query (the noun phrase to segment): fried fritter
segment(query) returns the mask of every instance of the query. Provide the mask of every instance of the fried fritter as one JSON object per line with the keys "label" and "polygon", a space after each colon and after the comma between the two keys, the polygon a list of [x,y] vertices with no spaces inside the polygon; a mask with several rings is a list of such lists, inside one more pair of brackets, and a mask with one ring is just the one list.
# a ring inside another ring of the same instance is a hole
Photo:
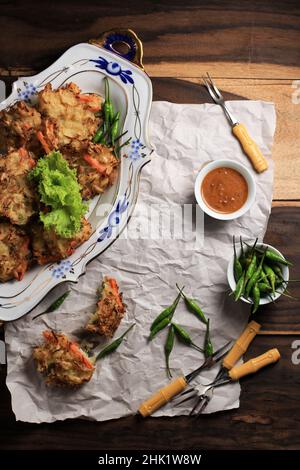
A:
{"label": "fried fritter", "polygon": [[19,150],[13,151],[7,155],[0,158],[0,215],[8,218],[13,223],[19,225],[23,225],[27,223],[32,215],[36,212],[37,204],[37,199],[33,185],[28,178],[28,172],[35,166],[35,161],[31,153],[21,147]]}
{"label": "fried fritter", "polygon": [[61,150],[63,155],[66,159],[70,167],[76,169],[78,181],[82,188],[82,197],[85,199],[89,199],[104,192],[109,186],[113,184],[117,176],[118,168],[120,162],[111,149],[99,144],[94,144],[91,141],[82,148],[82,152],[73,151],[71,147],[65,147]]}
{"label": "fried fritter", "polygon": [[68,145],[78,148],[81,142],[91,139],[99,126],[100,120],[95,113],[101,109],[101,99],[98,95],[92,94],[85,95],[80,93],[81,90],[73,82],[63,87],[53,90],[51,84],[47,84],[45,88],[39,93],[39,102],[38,107],[45,120],[43,124],[43,135],[39,135],[40,141],[44,138],[44,141],[50,150],[59,149],[63,146]]}
{"label": "fried fritter", "polygon": [[80,245],[90,238],[92,230],[90,223],[85,219],[83,219],[81,231],[74,236],[74,238],[65,238],[57,235],[54,230],[45,230],[42,224],[36,224],[32,230],[32,246],[34,259],[41,265],[61,260],[70,256],[75,250]]}
{"label": "fried fritter", "polygon": [[35,151],[36,147],[40,148],[40,144],[38,142],[36,134],[41,126],[41,116],[35,107],[29,105],[24,101],[20,101],[7,109],[5,109],[0,112],[0,136],[1,148],[6,147],[2,150],[6,153],[11,148],[15,149],[23,146],[28,150]]}
{"label": "fried fritter", "polygon": [[116,280],[112,278],[105,276],[103,281],[99,299],[97,305],[97,309],[84,329],[92,333],[97,333],[106,337],[112,337],[117,329],[125,313],[125,305],[122,300],[122,295],[119,290]]}
{"label": "fried fritter", "polygon": [[22,280],[23,277],[29,266],[31,255],[29,247],[29,238],[23,230],[7,222],[0,222],[0,282],[5,282],[12,279]]}
{"label": "fried fritter", "polygon": [[62,333],[56,333],[49,330],[43,331],[44,345],[35,347],[33,351],[33,356],[36,362],[38,371],[46,376],[46,384],[57,386],[68,386],[73,387],[79,386],[91,379],[95,369],[94,365],[85,352],[80,348],[76,342],[70,341],[66,335]]}

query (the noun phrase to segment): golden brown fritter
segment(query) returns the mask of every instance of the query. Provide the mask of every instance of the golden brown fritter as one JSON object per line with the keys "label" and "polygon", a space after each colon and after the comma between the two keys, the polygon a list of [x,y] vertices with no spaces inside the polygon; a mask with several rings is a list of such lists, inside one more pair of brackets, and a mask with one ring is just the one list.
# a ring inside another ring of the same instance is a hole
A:
{"label": "golden brown fritter", "polygon": [[23,230],[7,222],[0,222],[0,282],[5,282],[12,279],[22,280],[23,277],[29,266],[31,255],[29,248],[29,238]]}
{"label": "golden brown fritter", "polygon": [[43,331],[44,345],[35,347],[33,351],[33,357],[37,365],[37,370],[46,377],[46,384],[57,386],[66,386],[75,387],[83,384],[91,379],[95,369],[94,364],[84,351],[80,348],[76,342],[70,341],[66,335],[61,333],[56,333],[49,330]]}
{"label": "golden brown fritter", "polygon": [[92,333],[97,333],[106,337],[112,337],[117,329],[125,313],[125,305],[122,300],[122,295],[119,290],[116,280],[112,278],[105,276],[103,282],[99,300],[97,304],[97,309],[84,329]]}
{"label": "golden brown fritter", "polygon": [[28,178],[28,172],[35,166],[35,161],[31,153],[21,147],[19,150],[13,151],[7,155],[0,158],[0,216],[6,217],[13,223],[19,225],[25,225],[36,211],[37,205],[37,197],[33,185]]}
{"label": "golden brown fritter", "polygon": [[35,107],[29,105],[24,101],[19,101],[11,107],[1,111],[0,114],[0,136],[1,146],[5,146],[4,152],[6,152],[11,148],[15,149],[23,146],[28,150],[35,151],[36,148],[40,148],[36,134],[41,126],[41,116]]}
{"label": "golden brown fritter", "polygon": [[63,146],[68,145],[78,148],[81,142],[92,139],[99,125],[100,120],[95,113],[101,110],[101,99],[98,95],[92,94],[85,95],[80,93],[80,89],[73,82],[63,87],[53,90],[51,84],[47,84],[45,88],[39,93],[39,102],[38,107],[45,120],[43,124],[43,137],[39,135],[40,139],[44,137],[46,144],[50,150],[59,149]]}
{"label": "golden brown fritter", "polygon": [[82,188],[82,195],[84,199],[89,199],[104,192],[107,188],[113,184],[116,179],[120,162],[111,149],[99,144],[94,144],[90,142],[83,147],[81,152],[75,152],[70,147],[65,147],[61,150],[63,155],[66,159],[70,167],[76,169],[78,181]]}
{"label": "golden brown fritter", "polygon": [[57,235],[54,230],[45,230],[42,224],[36,224],[32,230],[32,246],[34,259],[41,265],[61,260],[70,256],[75,250],[80,245],[90,238],[92,230],[90,223],[85,219],[83,219],[81,231],[74,236],[74,238],[65,238]]}

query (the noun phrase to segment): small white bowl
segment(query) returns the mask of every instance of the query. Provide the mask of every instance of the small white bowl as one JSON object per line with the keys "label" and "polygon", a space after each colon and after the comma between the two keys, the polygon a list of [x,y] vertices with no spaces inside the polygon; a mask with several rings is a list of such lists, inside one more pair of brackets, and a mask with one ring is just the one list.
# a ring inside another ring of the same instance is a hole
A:
{"label": "small white bowl", "polygon": [[[237,218],[241,216],[247,212],[255,201],[256,189],[256,185],[253,177],[249,170],[244,166],[236,161],[223,159],[225,160],[220,160],[212,161],[206,164],[200,171],[197,176],[195,183],[194,189],[195,195],[197,202],[202,210],[208,215],[216,219],[221,220],[232,220]],[[248,187],[248,196],[246,201],[242,207],[238,210],[234,212],[230,213],[222,213],[215,211],[208,207],[205,201],[202,197],[201,190],[202,181],[209,172],[215,169],[220,167],[224,167],[231,168],[239,172],[245,179],[247,183]]]}
{"label": "small white bowl", "polygon": [[[227,278],[230,287],[233,293],[236,288],[236,282],[234,276],[234,254],[228,264],[227,273]],[[263,305],[268,304],[278,299],[282,294],[285,290],[285,288],[280,288],[274,295],[270,293],[270,296],[261,297],[259,305]],[[256,247],[263,249],[269,248],[277,254],[283,257],[283,255],[277,249],[270,245],[263,243],[258,243]],[[282,269],[283,280],[286,281],[286,286],[287,288],[287,283],[289,279],[289,270],[288,266],[281,265]],[[246,303],[251,304],[251,301],[242,296],[239,298]],[[236,249],[238,259],[241,254],[241,247]]]}

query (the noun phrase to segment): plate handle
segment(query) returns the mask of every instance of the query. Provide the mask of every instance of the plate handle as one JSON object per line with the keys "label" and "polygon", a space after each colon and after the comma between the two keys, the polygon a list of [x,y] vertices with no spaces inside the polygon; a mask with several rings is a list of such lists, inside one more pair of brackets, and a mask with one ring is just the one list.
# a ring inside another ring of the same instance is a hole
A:
{"label": "plate handle", "polygon": [[106,49],[111,52],[112,52],[133,63],[139,67],[144,71],[143,58],[143,45],[141,41],[135,32],[130,29],[126,29],[116,28],[105,32],[101,34],[99,38],[89,40],[89,43]]}

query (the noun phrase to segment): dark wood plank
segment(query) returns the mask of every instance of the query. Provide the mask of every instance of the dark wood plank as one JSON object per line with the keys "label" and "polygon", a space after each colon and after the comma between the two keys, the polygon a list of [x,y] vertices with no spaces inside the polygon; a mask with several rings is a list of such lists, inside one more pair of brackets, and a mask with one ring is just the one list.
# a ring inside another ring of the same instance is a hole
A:
{"label": "dark wood plank", "polygon": [[[275,207],[272,211],[267,230],[265,241],[280,250],[288,259],[292,261],[293,265],[290,269],[290,279],[300,279],[300,254],[299,250],[300,234],[300,207]],[[290,282],[289,287],[290,293],[299,300],[289,299],[283,296],[274,304],[270,304],[263,307],[258,315],[263,325],[263,329],[282,331],[296,331],[300,332],[300,319],[299,315],[300,305],[300,283],[294,282]]]}
{"label": "dark wood plank", "polygon": [[[202,103],[211,102],[208,94],[205,88],[196,84],[192,83],[188,81],[169,78],[161,78],[156,77],[152,78],[153,90],[153,100],[163,100],[178,103],[196,103],[200,104]],[[0,80],[3,80],[6,85],[6,95],[8,96],[11,92],[13,82],[18,78],[15,76],[6,76],[0,74]],[[236,94],[224,92],[224,98],[227,100],[233,100],[246,99],[241,96]],[[31,76],[39,71],[30,71]]]}
{"label": "dark wood plank", "polygon": [[152,2],[148,0],[139,2],[133,0],[108,2],[73,0],[71,5],[68,1],[49,2],[41,7],[41,3],[35,0],[24,1],[18,0],[12,2],[2,2],[1,6],[0,67],[8,68],[22,66],[33,67],[41,70],[54,60],[67,48],[75,44],[97,36],[103,31],[119,26],[135,29],[143,39],[147,64],[162,62],[176,62],[180,64],[190,62],[208,62],[237,61],[244,64],[255,63],[266,63],[293,66],[299,66],[300,52],[298,46],[300,37],[299,26],[300,4],[295,0],[258,1],[214,0],[209,2],[205,0],[167,1]]}
{"label": "dark wood plank", "polygon": [[[202,103],[212,103],[205,87],[185,80],[168,78],[153,77],[152,79],[153,89],[153,100],[162,100],[177,103],[199,104]],[[225,100],[235,100],[246,99],[239,95],[222,91]]]}
{"label": "dark wood plank", "polygon": [[242,383],[241,407],[236,410],[204,416],[196,422],[189,417],[169,418],[151,418],[144,420],[135,416],[118,420],[99,423],[78,420],[36,425],[16,422],[10,410],[10,398],[2,376],[0,390],[0,414],[1,418],[0,437],[0,449],[93,449],[97,450],[126,449],[157,449],[196,449],[200,450],[211,449],[300,449],[300,435],[299,366],[292,365],[291,358],[292,353],[291,344],[297,337],[286,337],[272,338],[259,336],[253,343],[247,356],[248,358],[256,356],[273,347],[278,347],[282,355],[281,362],[260,372],[256,376],[245,378]]}

